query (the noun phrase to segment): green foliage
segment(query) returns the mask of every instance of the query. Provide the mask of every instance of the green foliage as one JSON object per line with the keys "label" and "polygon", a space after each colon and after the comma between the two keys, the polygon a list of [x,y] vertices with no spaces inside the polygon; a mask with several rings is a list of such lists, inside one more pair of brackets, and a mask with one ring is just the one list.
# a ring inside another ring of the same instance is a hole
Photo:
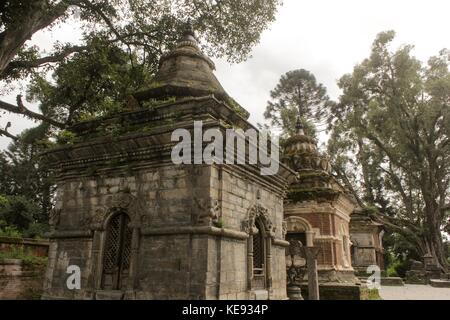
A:
{"label": "green foliage", "polygon": [[224,228],[225,226],[223,219],[220,218],[220,219],[215,222],[214,221],[214,226],[218,228]]}
{"label": "green foliage", "polygon": [[326,88],[321,84],[317,82],[315,76],[307,70],[301,69],[287,72],[280,80],[275,89],[271,91],[271,101],[269,101],[264,114],[265,119],[269,120],[271,126],[277,127],[281,128],[284,138],[295,134],[295,126],[297,117],[300,116],[306,133],[311,136],[315,136],[316,132],[315,125],[320,125],[326,119],[333,104],[326,93]]}
{"label": "green foliage", "polygon": [[406,272],[410,270],[412,263],[411,265],[411,260],[398,260],[400,261],[396,261],[389,269],[388,267],[388,275],[391,276],[395,276],[402,277],[402,278],[406,277]]}
{"label": "green foliage", "polygon": [[38,257],[23,249],[23,247],[19,245],[13,246],[8,250],[0,251],[0,259],[21,259],[24,266],[29,267],[45,267],[48,261],[47,257]]}
{"label": "green foliage", "polygon": [[31,222],[28,227],[23,233],[23,237],[28,238],[42,239],[46,233],[50,231],[50,227],[49,227],[48,223],[47,223]]}
{"label": "green foliage", "polygon": [[[6,61],[6,66],[0,65],[0,80],[14,83],[18,80],[31,75],[32,81],[28,89],[28,99],[38,101],[43,114],[66,125],[94,116],[104,115],[112,110],[121,110],[121,104],[129,94],[143,88],[147,88],[158,66],[159,60],[163,52],[174,47],[186,27],[187,17],[198,36],[202,49],[208,54],[217,57],[226,57],[229,61],[238,62],[245,60],[254,45],[259,42],[260,34],[274,20],[277,7],[281,4],[279,0],[238,2],[234,1],[225,1],[215,2],[199,0],[165,1],[166,0],[104,1],[87,4],[74,3],[69,8],[65,2],[57,4],[42,0],[35,0],[33,7],[20,0],[18,6],[9,1],[3,5],[1,14],[7,20],[0,20],[0,32],[13,33],[18,26],[32,34],[39,30],[38,24],[42,21],[54,21],[50,29],[74,14],[76,9],[80,18],[75,20],[83,31],[83,36],[80,44],[62,43],[56,42],[51,53],[44,53],[37,47],[28,47],[17,37],[17,43],[4,43],[0,36],[0,61]],[[15,56],[7,57],[9,47],[15,45],[19,50]],[[50,56],[54,64],[49,65],[40,59],[44,56]],[[53,81],[49,80],[51,74]]]}
{"label": "green foliage", "polygon": [[20,231],[14,226],[9,226],[6,221],[2,220],[0,220],[0,237],[20,238],[22,237],[22,235]]}
{"label": "green foliage", "polygon": [[75,134],[73,132],[66,130],[61,130],[63,131],[59,131],[56,137],[56,140],[57,144],[61,145],[66,144],[75,144],[73,143],[77,142],[77,138]]}
{"label": "green foliage", "polygon": [[379,290],[375,288],[373,289],[369,289],[368,292],[368,300],[383,300],[379,294]]}
{"label": "green foliage", "polygon": [[345,75],[339,80],[339,85],[343,92],[339,103],[332,107],[332,130],[328,150],[333,162],[336,175],[353,193],[359,200],[361,206],[368,205],[377,207],[378,218],[383,220],[389,233],[395,232],[405,245],[412,244],[414,250],[407,248],[410,252],[415,251],[421,257],[431,248],[438,263],[445,267],[445,262],[441,231],[444,222],[443,207],[450,194],[447,182],[450,178],[450,107],[448,98],[450,94],[450,74],[449,70],[450,54],[447,50],[443,50],[436,56],[429,59],[428,64],[424,65],[412,55],[413,46],[405,45],[392,52],[389,46],[395,35],[393,31],[379,33],[373,44],[370,56],[355,67],[353,73]]}
{"label": "green foliage", "polygon": [[13,226],[21,230],[26,229],[33,220],[34,216],[38,215],[40,208],[36,204],[31,202],[23,196],[8,196],[7,201],[0,206],[0,219],[6,222],[9,226]]}
{"label": "green foliage", "polygon": [[227,105],[231,107],[235,112],[243,118],[246,119],[248,119],[249,115],[249,113],[232,98],[230,96],[227,101]]}

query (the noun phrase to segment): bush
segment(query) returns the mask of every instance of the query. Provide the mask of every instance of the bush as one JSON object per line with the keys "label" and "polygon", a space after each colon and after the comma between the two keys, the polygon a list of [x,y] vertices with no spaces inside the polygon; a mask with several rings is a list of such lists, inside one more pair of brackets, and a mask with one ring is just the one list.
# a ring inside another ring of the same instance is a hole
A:
{"label": "bush", "polygon": [[27,229],[30,223],[34,220],[33,217],[38,215],[41,210],[38,205],[33,202],[22,196],[3,196],[0,200],[0,219],[6,222],[8,226],[12,226],[16,227],[19,231]]}
{"label": "bush", "polygon": [[21,238],[22,236],[21,232],[15,227],[13,226],[8,226],[8,225],[5,220],[0,220],[0,237],[6,237],[17,238]]}
{"label": "bush", "polygon": [[405,260],[401,260],[399,259],[395,261],[387,268],[387,276],[390,277],[402,277],[402,278],[406,277],[406,272],[410,270],[412,262],[409,259]]}
{"label": "bush", "polygon": [[31,253],[25,251],[22,246],[12,246],[9,250],[3,251],[0,252],[0,259],[19,259],[23,261],[24,266],[35,267],[42,267],[46,266],[47,262],[47,257],[40,257],[30,254]]}
{"label": "bush", "polygon": [[23,236],[27,238],[43,238],[45,233],[49,231],[49,226],[46,224],[36,222],[32,222],[28,227],[23,233]]}
{"label": "bush", "polygon": [[390,277],[398,277],[398,275],[397,270],[396,270],[400,263],[400,261],[396,261],[387,268],[387,276]]}

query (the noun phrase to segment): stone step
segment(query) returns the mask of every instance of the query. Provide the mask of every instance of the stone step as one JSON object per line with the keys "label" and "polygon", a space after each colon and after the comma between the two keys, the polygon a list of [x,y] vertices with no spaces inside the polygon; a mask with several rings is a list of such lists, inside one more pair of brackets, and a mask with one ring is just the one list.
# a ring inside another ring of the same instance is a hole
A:
{"label": "stone step", "polygon": [[441,288],[450,288],[450,280],[444,280],[434,279],[430,279],[430,284],[432,287]]}
{"label": "stone step", "polygon": [[403,282],[402,278],[398,277],[381,277],[381,285],[390,286],[404,286],[404,282]]}
{"label": "stone step", "polygon": [[98,300],[123,300],[124,294],[124,292],[119,290],[98,290],[97,292],[96,290],[95,299]]}
{"label": "stone step", "polygon": [[[402,278],[398,277],[381,277],[381,285],[388,286],[404,286],[404,283]],[[367,281],[368,277],[359,277],[362,283],[367,283]]]}

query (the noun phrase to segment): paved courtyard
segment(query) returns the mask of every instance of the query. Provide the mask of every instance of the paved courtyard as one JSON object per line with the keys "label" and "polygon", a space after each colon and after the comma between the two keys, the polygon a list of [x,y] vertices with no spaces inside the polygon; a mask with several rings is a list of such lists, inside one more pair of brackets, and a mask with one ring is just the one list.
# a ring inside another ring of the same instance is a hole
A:
{"label": "paved courtyard", "polygon": [[406,285],[401,287],[393,286],[383,286],[379,292],[382,299],[387,300],[450,300],[450,288],[436,288],[426,285],[420,285],[404,284]]}

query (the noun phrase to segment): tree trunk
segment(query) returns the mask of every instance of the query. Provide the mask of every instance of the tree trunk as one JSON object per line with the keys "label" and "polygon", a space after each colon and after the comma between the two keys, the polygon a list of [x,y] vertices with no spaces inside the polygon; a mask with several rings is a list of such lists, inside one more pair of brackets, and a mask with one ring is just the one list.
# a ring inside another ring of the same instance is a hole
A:
{"label": "tree trunk", "polygon": [[47,1],[40,0],[35,3],[28,11],[23,13],[19,23],[10,26],[0,34],[0,79],[1,75],[8,65],[14,58],[27,40],[31,39],[32,35],[38,31],[47,27],[64,14],[68,7],[68,5],[63,3],[53,7],[48,7]]}

